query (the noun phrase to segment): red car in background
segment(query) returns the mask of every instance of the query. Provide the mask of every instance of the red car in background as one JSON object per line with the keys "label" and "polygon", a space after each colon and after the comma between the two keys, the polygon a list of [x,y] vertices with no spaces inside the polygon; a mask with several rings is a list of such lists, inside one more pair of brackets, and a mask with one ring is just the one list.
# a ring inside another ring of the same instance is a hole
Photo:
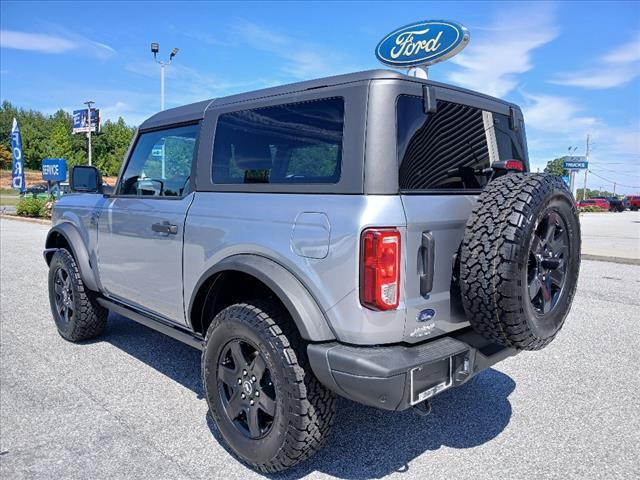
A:
{"label": "red car in background", "polygon": [[610,203],[606,199],[600,198],[595,198],[593,199],[588,199],[580,201],[577,205],[579,208],[588,207],[598,207],[604,210],[608,211],[610,207]]}
{"label": "red car in background", "polygon": [[636,211],[640,209],[640,196],[631,196],[631,195],[627,197],[628,203],[628,208],[633,211]]}

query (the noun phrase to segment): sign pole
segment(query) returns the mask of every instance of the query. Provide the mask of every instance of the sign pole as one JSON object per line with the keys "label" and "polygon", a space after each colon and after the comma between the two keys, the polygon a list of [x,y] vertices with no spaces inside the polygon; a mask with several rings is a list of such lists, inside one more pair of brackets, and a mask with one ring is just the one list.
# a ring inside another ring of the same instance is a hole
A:
{"label": "sign pole", "polygon": [[408,69],[407,74],[408,76],[412,76],[418,78],[424,79],[428,79],[428,67],[424,66],[415,66]]}
{"label": "sign pole", "polygon": [[90,101],[86,101],[88,102],[84,102],[87,106],[87,112],[88,118],[87,116],[88,128],[87,134],[88,144],[88,165],[92,167],[92,141],[91,134],[92,126],[91,109],[91,105],[96,102]]}
{"label": "sign pole", "polygon": [[[588,168],[585,169],[584,182],[584,186],[583,191],[582,200],[585,200],[586,198],[587,181],[588,175]],[[587,134],[586,155],[585,155],[587,163],[589,159],[590,149],[590,136],[591,135]]]}
{"label": "sign pole", "polygon": [[576,198],[575,181],[575,175],[576,171],[574,169],[570,169],[569,172],[569,186],[573,196]]}

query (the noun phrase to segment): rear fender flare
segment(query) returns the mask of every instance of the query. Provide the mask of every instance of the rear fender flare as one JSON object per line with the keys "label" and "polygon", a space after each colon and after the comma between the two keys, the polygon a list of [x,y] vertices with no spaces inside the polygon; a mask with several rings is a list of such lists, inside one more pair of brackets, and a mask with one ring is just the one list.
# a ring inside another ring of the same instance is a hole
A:
{"label": "rear fender flare", "polygon": [[282,266],[274,261],[262,256],[250,254],[240,254],[228,257],[210,268],[202,275],[193,291],[189,305],[189,317],[190,319],[195,298],[203,283],[217,273],[225,271],[236,271],[245,273],[256,278],[270,288],[283,304],[290,314],[303,339],[316,342],[334,340],[335,336],[330,328],[325,315],[312,295],[295,276]]}

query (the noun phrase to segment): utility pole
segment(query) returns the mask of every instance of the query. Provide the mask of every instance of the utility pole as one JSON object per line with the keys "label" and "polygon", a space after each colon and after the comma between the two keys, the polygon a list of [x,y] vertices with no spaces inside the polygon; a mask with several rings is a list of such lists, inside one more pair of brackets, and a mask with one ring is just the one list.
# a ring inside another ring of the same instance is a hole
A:
{"label": "utility pole", "polygon": [[88,106],[87,107],[88,130],[87,132],[88,146],[88,165],[92,167],[92,137],[91,132],[92,128],[91,105],[95,103],[94,101],[87,101],[83,103]]}
{"label": "utility pole", "polygon": [[613,194],[615,197],[616,192],[616,188],[617,182],[614,182],[613,185]]}
{"label": "utility pole", "polygon": [[[587,166],[588,166],[590,151],[590,136],[591,135],[587,134],[586,153],[585,157],[586,157]],[[585,169],[584,182],[584,186],[583,191],[582,200],[586,200],[587,179],[588,172],[588,168]]]}

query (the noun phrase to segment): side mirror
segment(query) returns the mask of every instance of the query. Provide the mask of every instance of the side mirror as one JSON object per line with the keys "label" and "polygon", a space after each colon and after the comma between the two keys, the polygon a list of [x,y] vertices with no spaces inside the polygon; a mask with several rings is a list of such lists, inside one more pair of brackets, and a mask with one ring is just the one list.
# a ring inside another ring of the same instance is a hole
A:
{"label": "side mirror", "polygon": [[76,166],[72,168],[70,178],[70,188],[72,192],[93,193],[102,193],[102,177],[98,169],[92,166]]}

